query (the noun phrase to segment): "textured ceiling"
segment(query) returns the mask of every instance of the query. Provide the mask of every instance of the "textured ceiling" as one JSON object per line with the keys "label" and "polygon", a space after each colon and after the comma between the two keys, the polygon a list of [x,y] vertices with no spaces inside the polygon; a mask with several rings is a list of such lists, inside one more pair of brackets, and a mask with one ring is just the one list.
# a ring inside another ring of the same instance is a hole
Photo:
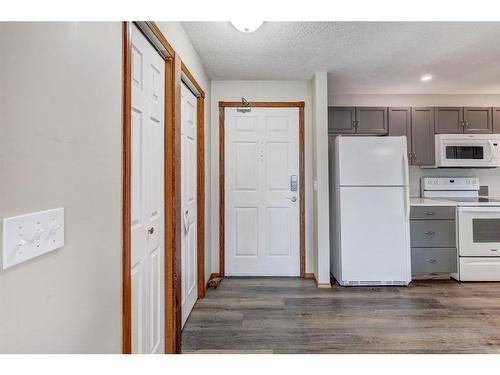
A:
{"label": "textured ceiling", "polygon": [[[239,32],[228,22],[183,22],[184,27],[203,61],[209,77],[215,80],[299,80],[310,79],[315,71],[328,71],[330,93],[340,94],[399,93],[500,93],[500,22],[490,23],[462,22],[266,22],[255,33],[247,34]],[[427,73],[435,76],[431,82],[421,82],[420,77]]]}

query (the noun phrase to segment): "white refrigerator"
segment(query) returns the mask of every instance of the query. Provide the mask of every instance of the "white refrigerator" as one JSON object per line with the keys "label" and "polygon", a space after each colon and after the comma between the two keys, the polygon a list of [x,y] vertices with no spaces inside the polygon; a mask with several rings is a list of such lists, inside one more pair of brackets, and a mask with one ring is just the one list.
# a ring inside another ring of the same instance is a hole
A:
{"label": "white refrigerator", "polygon": [[409,224],[409,179],[406,137],[384,137],[338,136],[330,146],[331,158],[334,162],[335,167],[330,176],[333,181],[334,221],[334,240],[331,244],[331,262],[332,274],[339,283],[346,286],[379,285],[408,285],[411,279]]}

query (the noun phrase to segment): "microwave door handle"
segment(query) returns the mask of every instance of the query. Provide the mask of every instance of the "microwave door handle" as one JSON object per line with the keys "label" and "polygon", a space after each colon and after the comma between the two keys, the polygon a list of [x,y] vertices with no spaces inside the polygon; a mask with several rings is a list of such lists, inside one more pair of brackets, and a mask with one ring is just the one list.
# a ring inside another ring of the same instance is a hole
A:
{"label": "microwave door handle", "polygon": [[488,142],[490,149],[490,158],[489,162],[493,161],[494,157],[494,145],[492,140],[488,140]]}

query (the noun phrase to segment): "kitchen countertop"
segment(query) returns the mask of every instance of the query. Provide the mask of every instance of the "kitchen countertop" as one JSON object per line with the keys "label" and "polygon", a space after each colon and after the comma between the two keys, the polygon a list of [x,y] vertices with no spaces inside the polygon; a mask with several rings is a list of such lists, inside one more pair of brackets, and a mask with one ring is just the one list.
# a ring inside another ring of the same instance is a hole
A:
{"label": "kitchen countertop", "polygon": [[438,199],[433,199],[417,197],[410,197],[410,206],[457,206],[456,202]]}

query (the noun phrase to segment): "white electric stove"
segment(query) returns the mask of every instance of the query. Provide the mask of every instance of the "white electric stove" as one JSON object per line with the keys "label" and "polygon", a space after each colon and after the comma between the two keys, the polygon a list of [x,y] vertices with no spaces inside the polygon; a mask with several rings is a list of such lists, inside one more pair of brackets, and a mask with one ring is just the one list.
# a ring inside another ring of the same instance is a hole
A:
{"label": "white electric stove", "polygon": [[457,278],[461,281],[500,281],[500,199],[479,196],[479,178],[471,177],[445,178],[441,177],[426,178],[421,180],[421,192],[423,198],[441,199],[456,202],[457,206],[457,224],[459,264],[459,270]]}

